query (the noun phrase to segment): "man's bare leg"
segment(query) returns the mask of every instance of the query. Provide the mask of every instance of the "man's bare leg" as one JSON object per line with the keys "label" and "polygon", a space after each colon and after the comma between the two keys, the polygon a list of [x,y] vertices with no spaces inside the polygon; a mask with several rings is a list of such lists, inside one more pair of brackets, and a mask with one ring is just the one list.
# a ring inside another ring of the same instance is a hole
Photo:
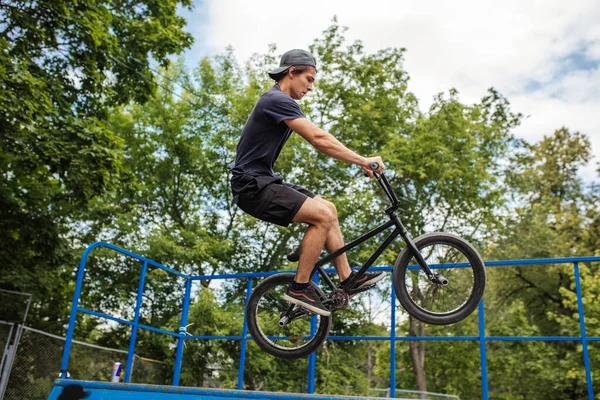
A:
{"label": "man's bare leg", "polygon": [[315,265],[329,235],[329,232],[336,223],[337,217],[326,204],[308,197],[293,219],[293,222],[302,222],[310,225],[306,231],[303,239],[301,245],[300,257],[295,280],[298,283],[305,283],[309,282],[311,273]]}
{"label": "man's bare leg", "polygon": [[[313,199],[326,205],[334,215],[335,219],[333,226],[329,230],[326,240],[325,245],[326,250],[331,253],[341,248],[345,245],[339,223],[336,208],[334,204],[318,196]],[[344,253],[333,259],[333,262],[341,281],[343,281],[351,275],[351,271],[346,253]]]}

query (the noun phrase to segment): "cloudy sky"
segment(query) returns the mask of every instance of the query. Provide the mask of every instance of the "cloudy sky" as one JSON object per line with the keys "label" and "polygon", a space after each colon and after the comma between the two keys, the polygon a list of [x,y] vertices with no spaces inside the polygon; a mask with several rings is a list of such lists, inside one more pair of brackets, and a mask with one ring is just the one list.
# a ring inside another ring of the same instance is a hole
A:
{"label": "cloudy sky", "polygon": [[[528,116],[514,134],[533,142],[563,126],[587,134],[592,141],[594,154],[600,154],[600,0],[505,0],[501,1],[465,0],[444,1],[382,0],[312,0],[290,1],[255,0],[195,0],[194,10],[180,12],[188,21],[188,29],[195,37],[195,46],[185,54],[187,64],[194,66],[201,57],[222,53],[229,44],[233,47],[238,61],[245,62],[252,53],[266,53],[269,43],[276,43],[279,53],[291,48],[307,48],[331,23],[332,17],[337,16],[340,24],[349,28],[346,36],[349,42],[360,39],[369,53],[388,47],[406,47],[405,68],[410,76],[409,89],[418,97],[422,108],[426,110],[436,93],[457,88],[462,102],[477,102],[492,85],[509,99],[513,110]],[[596,170],[600,157],[596,156],[583,172],[585,180],[597,179]]]}

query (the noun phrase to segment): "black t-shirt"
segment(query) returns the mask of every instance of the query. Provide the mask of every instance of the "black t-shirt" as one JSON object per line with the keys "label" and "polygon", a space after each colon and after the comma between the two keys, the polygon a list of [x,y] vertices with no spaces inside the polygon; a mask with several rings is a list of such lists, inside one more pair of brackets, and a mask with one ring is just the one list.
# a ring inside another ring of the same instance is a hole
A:
{"label": "black t-shirt", "polygon": [[279,84],[275,84],[270,90],[263,94],[255,106],[243,129],[241,137],[236,149],[236,158],[234,163],[230,164],[229,168],[236,177],[245,174],[255,176],[274,176],[273,167],[283,147],[293,132],[284,121],[288,119],[305,118],[297,103],[288,95],[280,90]]}

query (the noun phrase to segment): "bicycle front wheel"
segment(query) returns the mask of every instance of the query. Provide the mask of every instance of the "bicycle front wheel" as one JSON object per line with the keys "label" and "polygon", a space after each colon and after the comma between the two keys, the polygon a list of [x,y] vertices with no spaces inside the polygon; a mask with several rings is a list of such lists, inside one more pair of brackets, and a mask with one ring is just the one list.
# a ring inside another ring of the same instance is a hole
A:
{"label": "bicycle front wheel", "polygon": [[[248,328],[254,340],[265,352],[284,359],[293,359],[306,356],[315,351],[322,345],[328,336],[331,325],[331,316],[326,317],[315,314],[301,307],[288,302],[283,297],[294,278],[294,274],[285,273],[274,275],[266,279],[255,288],[250,297],[247,308],[247,316]],[[324,297],[324,293],[313,282],[319,294]]]}
{"label": "bicycle front wheel", "polygon": [[420,236],[415,241],[416,246],[434,274],[439,274],[440,280],[433,283],[419,266],[410,249],[405,248],[397,259],[394,269],[394,287],[398,298],[401,304],[410,315],[423,322],[436,325],[446,325],[455,323],[469,316],[477,307],[484,293],[486,282],[486,275],[483,261],[478,253],[472,245],[458,236],[446,233],[436,232]]}

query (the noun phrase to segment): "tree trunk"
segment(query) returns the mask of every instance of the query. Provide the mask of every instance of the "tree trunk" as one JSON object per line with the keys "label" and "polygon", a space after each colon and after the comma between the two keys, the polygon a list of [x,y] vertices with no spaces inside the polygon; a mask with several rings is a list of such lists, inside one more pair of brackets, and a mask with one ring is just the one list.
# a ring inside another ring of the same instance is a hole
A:
{"label": "tree trunk", "polygon": [[[427,386],[424,368],[425,356],[425,349],[423,341],[410,341],[409,344],[412,364],[415,375],[417,390],[427,392]],[[412,317],[409,317],[410,325],[410,336],[425,336],[424,324],[420,323]],[[423,394],[420,398],[425,399],[427,395]]]}
{"label": "tree trunk", "polygon": [[369,343],[368,347],[367,356],[367,370],[368,388],[370,389],[372,386],[372,381],[373,363],[374,359],[373,354],[373,349],[371,345]]}

